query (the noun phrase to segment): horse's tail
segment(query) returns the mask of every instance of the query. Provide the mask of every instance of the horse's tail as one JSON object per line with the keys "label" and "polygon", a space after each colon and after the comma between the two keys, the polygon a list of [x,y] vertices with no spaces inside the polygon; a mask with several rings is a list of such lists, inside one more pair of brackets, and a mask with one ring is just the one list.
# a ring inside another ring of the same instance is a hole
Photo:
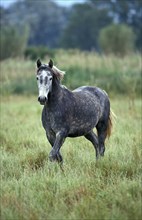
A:
{"label": "horse's tail", "polygon": [[112,110],[113,109],[110,109],[110,113],[109,117],[108,122],[106,133],[106,136],[109,138],[112,132],[112,128],[113,124],[112,122],[112,118],[116,119],[117,118],[115,114]]}

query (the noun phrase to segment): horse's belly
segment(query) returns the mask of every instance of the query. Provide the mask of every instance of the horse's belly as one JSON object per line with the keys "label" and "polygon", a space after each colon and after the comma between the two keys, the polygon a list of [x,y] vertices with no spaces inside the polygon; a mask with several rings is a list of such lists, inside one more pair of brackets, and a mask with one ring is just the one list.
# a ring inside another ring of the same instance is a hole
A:
{"label": "horse's belly", "polygon": [[86,123],[75,125],[71,124],[73,125],[71,126],[68,134],[68,137],[76,137],[85,135],[93,129],[96,125],[96,123],[87,123],[86,121]]}

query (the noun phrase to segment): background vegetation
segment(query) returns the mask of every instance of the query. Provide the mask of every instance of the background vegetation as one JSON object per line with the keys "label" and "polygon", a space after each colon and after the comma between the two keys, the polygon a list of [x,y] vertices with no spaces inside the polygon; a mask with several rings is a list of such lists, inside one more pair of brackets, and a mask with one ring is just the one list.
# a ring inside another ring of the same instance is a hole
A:
{"label": "background vegetation", "polygon": [[115,54],[119,56],[123,56],[127,54],[130,54],[134,49],[134,39],[135,37],[133,32],[131,28],[125,25],[115,24],[116,25],[112,24],[114,25],[110,25],[100,31],[100,36],[99,41],[100,39],[100,45],[105,54]]}
{"label": "background vegetation", "polygon": [[[56,50],[54,54],[54,62],[61,70],[65,70],[66,72],[63,82],[68,88],[73,89],[82,85],[95,85],[104,89],[108,92],[111,97],[118,95],[127,95],[130,97],[141,96],[141,73],[142,75],[141,66],[141,59],[140,55],[136,54],[132,54],[129,56],[125,56],[123,59],[112,55],[108,57],[104,55],[100,56],[94,53],[83,52],[70,50],[71,51]],[[1,62],[1,94],[25,94],[29,95],[37,94],[37,86],[35,76],[36,68],[35,64],[36,60],[33,61],[21,59],[14,59],[14,64],[12,59]],[[48,63],[49,57],[43,58],[43,63]]]}
{"label": "background vegetation", "polygon": [[[15,56],[19,57],[24,52],[25,46],[30,47],[30,51],[32,47],[39,46],[39,55],[41,52],[41,45],[43,50],[42,54],[44,54],[47,49],[62,48],[70,49],[73,48],[87,51],[104,52],[109,52],[117,54],[117,50],[119,49],[119,55],[124,55],[129,53],[130,49],[137,51],[141,51],[142,46],[141,42],[142,36],[142,26],[141,22],[142,16],[142,1],[138,0],[131,1],[127,0],[110,0],[104,1],[92,0],[88,0],[81,4],[76,4],[70,8],[61,7],[52,0],[44,1],[22,0],[24,1],[17,1],[8,8],[4,8],[0,5],[0,13],[1,21],[0,19],[1,31],[1,54],[0,59],[4,59],[8,57]],[[100,38],[100,33],[104,33],[109,26],[109,39],[105,33]],[[116,47],[116,40],[118,46]],[[27,48],[25,53],[27,55]]]}
{"label": "background vegetation", "polygon": [[26,49],[27,45],[28,33],[28,29],[27,31],[25,26],[24,29],[20,30],[17,29],[12,26],[6,27],[8,26],[5,26],[1,28],[0,43],[0,60],[2,60],[6,59],[10,57],[19,57],[23,55]]}

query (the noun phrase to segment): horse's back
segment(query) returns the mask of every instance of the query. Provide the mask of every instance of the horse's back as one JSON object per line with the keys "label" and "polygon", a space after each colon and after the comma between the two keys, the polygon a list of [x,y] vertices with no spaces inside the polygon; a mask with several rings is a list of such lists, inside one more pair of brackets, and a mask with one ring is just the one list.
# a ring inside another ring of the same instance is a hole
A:
{"label": "horse's back", "polygon": [[109,100],[107,93],[103,90],[97,87],[93,86],[83,86],[81,87],[80,87],[72,91],[74,94],[77,94],[83,97],[83,96],[87,94],[90,99],[90,96],[94,98],[95,99],[101,100],[99,101],[102,102],[106,100]]}
{"label": "horse's back", "polygon": [[92,93],[95,94],[93,93],[98,94],[102,94],[100,93],[107,95],[107,93],[103,90],[98,87],[92,86],[83,86],[79,87],[72,91],[75,92],[86,92],[84,91]]}
{"label": "horse's back", "polygon": [[83,98],[86,94],[86,97],[88,97],[88,99],[93,99],[96,104],[100,107],[100,118],[103,117],[107,117],[105,116],[110,114],[110,105],[109,98],[106,92],[103,90],[99,88],[94,86],[95,87],[91,86],[83,86],[81,87],[80,87],[74,90],[73,91],[74,94],[77,94]]}

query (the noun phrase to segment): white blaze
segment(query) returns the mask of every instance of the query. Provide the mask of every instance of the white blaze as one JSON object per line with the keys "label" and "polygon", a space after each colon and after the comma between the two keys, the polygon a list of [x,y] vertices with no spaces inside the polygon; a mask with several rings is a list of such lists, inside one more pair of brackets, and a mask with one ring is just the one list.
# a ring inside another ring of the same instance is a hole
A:
{"label": "white blaze", "polygon": [[[39,77],[38,84],[39,93],[39,97],[46,97],[46,99],[50,90],[51,90],[52,80],[49,79],[52,77],[50,73],[44,70],[43,69]],[[47,77],[47,82],[45,82],[45,80]],[[40,80],[41,78],[42,76],[42,80]]]}

